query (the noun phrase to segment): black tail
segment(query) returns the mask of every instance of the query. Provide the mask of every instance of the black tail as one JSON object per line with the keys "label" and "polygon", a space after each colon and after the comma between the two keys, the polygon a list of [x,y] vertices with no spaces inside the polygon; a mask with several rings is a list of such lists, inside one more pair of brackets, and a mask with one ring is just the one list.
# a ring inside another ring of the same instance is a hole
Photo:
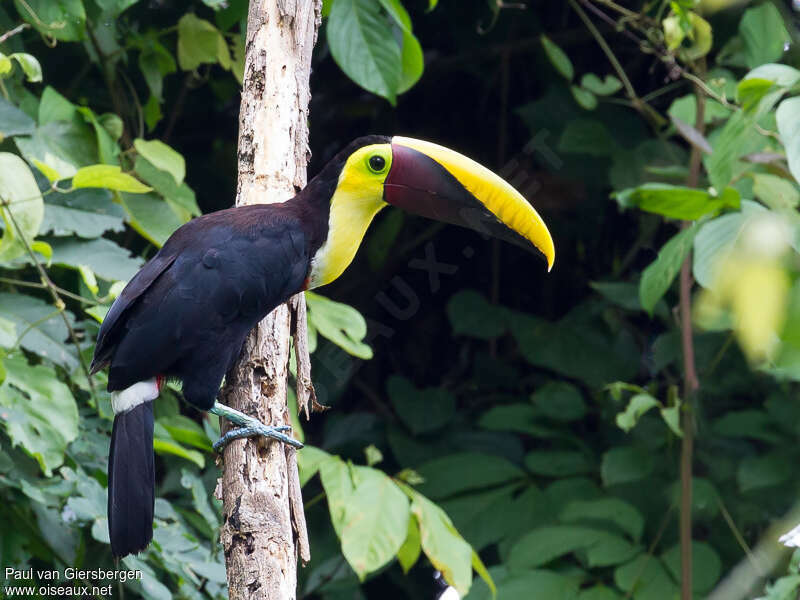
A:
{"label": "black tail", "polygon": [[108,520],[112,553],[116,558],[143,551],[153,538],[154,491],[155,487],[153,441],[154,426],[152,401],[148,401],[128,411],[115,415],[111,439],[108,474]]}

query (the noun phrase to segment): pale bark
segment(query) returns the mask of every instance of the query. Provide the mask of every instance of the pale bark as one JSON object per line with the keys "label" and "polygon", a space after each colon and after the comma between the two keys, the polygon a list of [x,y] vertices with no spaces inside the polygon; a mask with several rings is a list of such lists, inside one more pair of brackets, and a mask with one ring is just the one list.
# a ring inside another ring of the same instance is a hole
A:
{"label": "pale bark", "polygon": [[[238,151],[239,175],[236,205],[285,201],[305,185],[308,150],[308,117],[310,62],[320,20],[321,0],[252,0],[249,12]],[[306,561],[308,552],[299,491],[294,450],[274,441],[255,438],[234,441],[223,451],[224,469],[220,489],[224,519],[221,536],[226,558],[230,599],[294,600],[296,596],[296,575],[298,550]],[[290,313],[285,305],[274,310],[248,338],[239,362],[228,376],[221,401],[270,425],[288,424],[287,387],[290,334]]]}

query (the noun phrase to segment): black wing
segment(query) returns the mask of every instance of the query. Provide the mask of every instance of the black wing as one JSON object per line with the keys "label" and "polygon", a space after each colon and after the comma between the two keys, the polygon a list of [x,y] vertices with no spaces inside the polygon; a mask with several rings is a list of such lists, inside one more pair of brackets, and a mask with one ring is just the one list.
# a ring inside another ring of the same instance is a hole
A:
{"label": "black wing", "polygon": [[308,272],[310,257],[304,231],[298,219],[276,205],[261,205],[231,209],[196,219],[178,230],[163,248],[129,284],[109,312],[109,325],[103,324],[94,363],[110,362],[109,390],[117,390],[157,375],[171,375],[184,380],[184,393],[189,400],[194,388],[202,388],[205,396],[211,388],[215,394],[223,375],[238,354],[247,332],[273,308],[301,289]]}

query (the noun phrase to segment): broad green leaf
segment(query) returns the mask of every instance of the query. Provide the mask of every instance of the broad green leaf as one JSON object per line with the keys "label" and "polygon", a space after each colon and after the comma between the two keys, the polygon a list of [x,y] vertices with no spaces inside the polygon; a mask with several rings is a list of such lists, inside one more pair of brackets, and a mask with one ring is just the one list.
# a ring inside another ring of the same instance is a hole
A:
{"label": "broad green leaf", "polygon": [[194,70],[202,64],[213,64],[218,62],[219,45],[220,41],[224,44],[224,39],[218,29],[211,23],[198,17],[192,13],[185,13],[178,23],[178,42],[177,47],[178,63],[181,69],[187,71]]}
{"label": "broad green leaf", "polygon": [[[64,367],[70,371],[80,366],[75,354],[74,348],[68,340],[69,332],[63,320],[54,307],[37,298],[23,294],[0,293],[0,313],[5,318],[15,323],[21,347],[35,354]],[[71,313],[64,311],[69,320],[73,321]]]}
{"label": "broad green leaf", "polygon": [[537,569],[510,572],[503,566],[490,568],[490,572],[497,584],[497,591],[495,595],[488,586],[480,582],[476,583],[466,600],[508,600],[572,600],[576,598],[580,582],[579,578],[551,570]]}
{"label": "broad green leaf", "polygon": [[601,121],[593,119],[573,119],[568,122],[558,144],[558,150],[569,153],[586,154],[594,156],[608,156],[612,154],[616,145],[607,128]]}
{"label": "broad green leaf", "polygon": [[367,467],[355,467],[354,474],[356,484],[351,494],[344,504],[344,512],[339,532],[344,556],[362,581],[368,573],[374,572],[394,558],[400,549],[408,534],[410,511],[408,498],[389,477],[379,470]]}
{"label": "broad green leaf", "polygon": [[616,419],[616,425],[626,432],[628,432],[635,427],[641,417],[652,408],[660,406],[660,402],[650,395],[645,393],[639,393],[631,397],[625,410],[617,414]]}
{"label": "broad green leaf", "polygon": [[327,460],[331,459],[331,455],[318,448],[306,444],[305,449],[310,451],[297,454],[297,459],[300,477],[301,486],[304,486],[319,470],[322,463]]}
{"label": "broad green leaf", "polygon": [[39,231],[39,235],[51,233],[57,236],[75,235],[87,239],[100,237],[106,231],[120,232],[124,230],[124,209],[112,200],[112,194],[106,190],[95,188],[87,188],[64,194],[49,194],[45,206],[44,218]]}
{"label": "broad green leaf", "polygon": [[5,228],[0,243],[0,261],[9,261],[26,253],[25,246],[33,243],[34,237],[38,234],[44,215],[44,205],[42,197],[33,175],[26,163],[16,155],[6,152],[0,152],[0,206]]}
{"label": "broad green leaf", "polygon": [[31,54],[21,52],[11,54],[8,58],[16,61],[20,66],[29,82],[42,82],[42,70],[39,61]]}
{"label": "broad green leaf", "polygon": [[34,165],[48,180],[51,184],[56,182],[62,179],[62,177],[58,171],[54,168],[34,158],[32,161]]}
{"label": "broad green leaf", "polygon": [[776,114],[776,119],[779,133],[786,149],[787,158],[790,170],[796,181],[800,182],[800,97],[794,97],[783,101],[778,107]]}
{"label": "broad green leaf", "polygon": [[421,553],[421,536],[418,523],[416,518],[410,518],[408,521],[408,530],[406,538],[402,545],[397,552],[397,557],[405,575],[406,575],[417,561]]}
{"label": "broad green leaf", "polygon": [[381,4],[372,0],[336,0],[332,6],[327,25],[327,34],[332,56],[341,69],[356,83],[367,90],[385,98],[394,105],[402,78],[402,53],[400,47],[395,40],[389,22],[381,13]]}
{"label": "broad green leaf", "polygon": [[172,415],[159,418],[158,422],[170,435],[175,441],[209,452],[212,450],[211,442],[203,429],[194,421],[182,415]]}
{"label": "broad green leaf", "polygon": [[182,155],[166,144],[158,140],[145,140],[138,138],[134,140],[134,146],[137,152],[151,163],[155,167],[172,175],[177,185],[181,184],[185,176],[185,161]]}
{"label": "broad green leaf", "polygon": [[56,2],[49,0],[13,0],[19,16],[29,23],[36,29],[45,35],[63,41],[78,41],[84,39],[85,35],[86,14],[81,0],[60,0]]}
{"label": "broad green leaf", "polygon": [[119,160],[120,148],[116,141],[99,120],[92,110],[87,107],[79,107],[77,110],[86,122],[92,126],[96,137],[99,162],[109,165],[119,166]]}
{"label": "broad green leaf", "polygon": [[52,238],[48,240],[52,248],[52,256],[51,260],[54,265],[59,265],[77,269],[83,266],[89,267],[98,277],[108,281],[126,281],[133,277],[144,262],[140,257],[131,255],[129,251],[121,247],[109,239],[99,238],[88,240],[83,240],[70,237]]}
{"label": "broad green leaf", "polygon": [[122,172],[120,166],[108,165],[92,165],[78,170],[72,179],[72,185],[74,189],[85,188],[104,188],[112,190],[133,193],[148,193],[152,188],[146,186],[130,175]]}
{"label": "broad green leaf", "polygon": [[763,98],[775,85],[772,80],[752,77],[749,77],[744,79],[738,84],[736,98],[745,111],[752,111],[756,109]]}
{"label": "broad green leaf", "polygon": [[472,566],[474,570],[489,588],[494,599],[497,595],[497,589],[492,577],[485,565],[476,551],[472,550]]}
{"label": "broad green leaf", "polygon": [[562,451],[536,450],[527,454],[525,458],[525,465],[531,472],[537,475],[552,477],[563,477],[586,474],[592,472],[595,467],[591,459],[585,453],[577,451]]}
{"label": "broad green leaf", "polygon": [[641,480],[651,473],[654,467],[654,458],[648,449],[630,446],[619,446],[604,453],[602,461],[601,474],[604,486],[609,487],[615,485]]}
{"label": "broad green leaf", "polygon": [[322,484],[328,500],[328,506],[332,524],[337,534],[341,539],[342,529],[345,521],[346,505],[355,486],[351,474],[351,469],[339,456],[329,456],[328,458],[319,462],[318,468]]}
{"label": "broad green leaf", "polygon": [[540,39],[548,59],[558,72],[568,81],[572,81],[574,74],[574,68],[569,58],[563,50],[545,35],[542,35]]}
{"label": "broad green leaf", "polygon": [[[692,541],[692,590],[697,594],[704,596],[712,590],[722,575],[722,562],[717,552],[706,542]],[[676,544],[661,555],[663,563],[677,581],[681,581],[681,546]]]}
{"label": "broad green leaf", "polygon": [[182,225],[183,221],[176,213],[164,200],[153,194],[142,194],[130,195],[122,193],[121,198],[122,204],[128,215],[130,225],[145,238],[160,248],[175,230]]}
{"label": "broad green leaf", "polygon": [[529,404],[517,403],[493,407],[483,414],[478,423],[482,428],[493,431],[514,431],[540,437],[550,437],[552,429],[549,425],[540,421],[540,411]]}
{"label": "broad green leaf", "polygon": [[595,500],[579,500],[571,502],[562,509],[559,515],[559,521],[566,523],[582,523],[586,525],[594,525],[602,523],[612,523],[620,530],[628,534],[632,540],[639,541],[644,530],[644,518],[638,509],[629,503],[617,498],[603,498]]}
{"label": "broad green leaf", "polygon": [[321,15],[323,18],[327,18],[329,16],[333,2],[333,0],[323,0],[322,5]]}
{"label": "broad green leaf", "polygon": [[38,127],[31,137],[15,137],[14,141],[23,156],[32,163],[36,159],[54,169],[63,178],[72,177],[79,167],[97,164],[99,160],[97,149],[96,137],[91,128],[83,122],[54,121]]}
{"label": "broad green leaf", "polygon": [[387,381],[387,392],[396,413],[414,435],[438,430],[451,421],[455,414],[456,406],[455,398],[446,390],[440,387],[418,389],[407,379],[392,375]]}
{"label": "broad green leaf", "polygon": [[448,516],[435,504],[408,486],[401,487],[412,500],[411,511],[419,523],[422,549],[435,568],[441,572],[447,582],[463,596],[468,592],[472,582],[472,548],[457,532]]}
{"label": "broad green leaf", "polygon": [[737,471],[737,481],[741,492],[747,492],[779,485],[789,480],[793,473],[793,465],[787,458],[775,452],[756,456],[750,456],[742,460]]}
{"label": "broad green leaf", "polygon": [[39,104],[38,117],[38,122],[40,126],[53,122],[60,121],[71,121],[77,116],[77,107],[51,86],[47,85],[44,90]]}
{"label": "broad green leaf", "polygon": [[581,80],[581,87],[597,95],[604,96],[612,95],[622,88],[622,83],[613,75],[607,74],[603,80],[593,73],[588,73],[583,76]]}
{"label": "broad green leaf", "polygon": [[691,250],[694,239],[700,225],[696,223],[691,226],[679,232],[666,243],[659,252],[658,256],[655,261],[644,270],[640,284],[639,293],[642,306],[651,316],[657,303],[669,289],[680,270],[682,264]]}
{"label": "broad green leaf", "polygon": [[561,525],[536,528],[521,537],[510,549],[507,561],[509,570],[517,572],[545,565],[566,554],[585,549],[597,543],[605,536],[610,535],[602,530],[572,525]]}
{"label": "broad green leaf", "polygon": [[138,177],[154,188],[160,195],[164,197],[183,222],[188,222],[192,216],[200,216],[200,211],[193,190],[185,183],[178,185],[171,174],[154,166],[148,159],[138,156],[135,163],[135,171]]}
{"label": "broad green leaf", "polygon": [[752,176],[754,182],[753,191],[756,197],[773,210],[780,212],[786,212],[797,207],[800,202],[800,192],[797,187],[797,185],[788,179],[766,173],[754,173]]}
{"label": "broad green leaf", "polygon": [[139,68],[143,75],[153,97],[155,97],[159,102],[162,101],[163,80],[166,75],[173,73],[177,70],[177,66],[171,53],[161,44],[154,40],[148,40],[148,42],[139,54],[138,63]]}
{"label": "broad green leaf", "polygon": [[786,88],[790,88],[800,81],[800,70],[783,64],[775,63],[770,64],[763,64],[758,66],[747,74],[742,82],[746,81],[751,78],[768,80],[781,87]]}
{"label": "broad green leaf", "polygon": [[615,196],[619,204],[624,207],[636,207],[644,211],[662,215],[668,218],[688,220],[695,220],[708,214],[715,214],[726,208],[739,208],[740,195],[734,188],[728,188],[720,195],[714,195],[704,190],[659,183],[648,183],[636,188],[628,189],[617,192]]}
{"label": "broad green leaf", "polygon": [[400,0],[379,0],[381,5],[392,18],[395,22],[404,32],[411,33],[412,29],[411,21],[407,11]]}
{"label": "broad green leaf", "polygon": [[693,275],[695,279],[701,286],[708,288],[712,286],[716,272],[721,262],[730,252],[750,218],[764,213],[766,209],[759,204],[751,201],[742,201],[741,211],[720,216],[702,225],[694,238],[693,269]]}
{"label": "broad green leaf", "polygon": [[506,331],[506,314],[504,309],[490,304],[481,293],[473,290],[461,290],[451,297],[447,304],[447,313],[455,334],[486,340],[497,337]]}
{"label": "broad green leaf", "polygon": [[185,448],[170,438],[155,437],[153,441],[153,448],[156,453],[177,456],[194,463],[202,469],[205,465],[205,459],[202,453]]}
{"label": "broad green leaf", "polygon": [[666,598],[678,598],[678,588],[671,578],[660,560],[643,552],[630,562],[615,569],[614,576],[614,581],[617,587],[627,593],[636,600],[662,600]]}
{"label": "broad green leaf", "polygon": [[464,452],[435,458],[419,466],[416,470],[426,481],[419,487],[419,491],[426,496],[436,500],[453,496],[466,491],[480,489],[518,480],[524,478],[524,472],[506,459],[497,456],[475,452]]}
{"label": "broad green leaf", "polygon": [[372,349],[362,341],[366,335],[367,331],[366,322],[361,314],[355,309],[347,305],[336,302],[312,292],[306,292],[306,298],[309,323],[323,336],[347,352],[359,358],[368,359],[372,358]]}
{"label": "broad green leaf", "polygon": [[551,381],[538,388],[531,397],[532,402],[536,405],[541,414],[552,419],[566,422],[578,420],[584,417],[586,413],[586,406],[579,388],[567,382],[561,382]]}
{"label": "broad green leaf", "polygon": [[[191,490],[193,504],[196,512],[206,521],[211,532],[215,535],[220,525],[217,515],[212,508],[208,498],[210,498],[202,479],[188,468],[181,468],[181,486],[186,489]],[[225,581],[224,572],[220,581]]]}
{"label": "broad green leaf", "polygon": [[745,11],[739,25],[739,31],[743,41],[746,60],[748,67],[753,68],[766,63],[773,63],[780,59],[784,52],[784,45],[791,41],[782,16],[776,7],[771,2],[766,2]]}
{"label": "broad green leaf", "polygon": [[424,69],[424,58],[421,46],[417,38],[412,33],[406,32],[403,35],[401,60],[402,66],[399,85],[396,93],[401,94],[407,91],[416,84],[421,77]]}
{"label": "broad green leaf", "polygon": [[595,95],[590,91],[575,85],[569,86],[573,96],[578,104],[583,108],[587,110],[594,110],[598,106],[598,101]]}
{"label": "broad green leaf", "polygon": [[0,96],[0,142],[3,138],[20,135],[31,135],[35,130],[36,126],[34,121],[28,115]]}
{"label": "broad green leaf", "polygon": [[0,403],[4,410],[2,422],[14,445],[19,445],[36,460],[46,476],[50,476],[53,469],[62,464],[67,445],[78,436],[78,410],[74,399],[68,387],[59,381],[53,369],[44,365],[30,366],[21,354],[4,357],[6,377],[0,389]]}
{"label": "broad green leaf", "polygon": [[[6,318],[0,317],[0,347],[8,349],[12,348],[16,344],[18,333],[16,323]],[[0,383],[2,383],[4,376],[0,376]]]}

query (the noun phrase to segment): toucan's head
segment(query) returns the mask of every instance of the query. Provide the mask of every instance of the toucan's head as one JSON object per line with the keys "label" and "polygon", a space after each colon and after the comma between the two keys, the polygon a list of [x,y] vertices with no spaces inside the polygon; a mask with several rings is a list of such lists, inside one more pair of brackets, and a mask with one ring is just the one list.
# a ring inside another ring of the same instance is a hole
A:
{"label": "toucan's head", "polygon": [[526,199],[505,180],[476,162],[454,151],[436,144],[405,137],[368,136],[354,141],[328,165],[320,176],[332,176],[334,168],[338,176],[332,192],[328,235],[326,242],[315,257],[312,267],[312,287],[325,284],[338,276],[352,259],[371,219],[384,206],[393,205],[413,214],[470,228],[486,235],[508,241],[539,253],[545,258],[548,270],[552,268],[555,256],[553,240],[543,220]]}

